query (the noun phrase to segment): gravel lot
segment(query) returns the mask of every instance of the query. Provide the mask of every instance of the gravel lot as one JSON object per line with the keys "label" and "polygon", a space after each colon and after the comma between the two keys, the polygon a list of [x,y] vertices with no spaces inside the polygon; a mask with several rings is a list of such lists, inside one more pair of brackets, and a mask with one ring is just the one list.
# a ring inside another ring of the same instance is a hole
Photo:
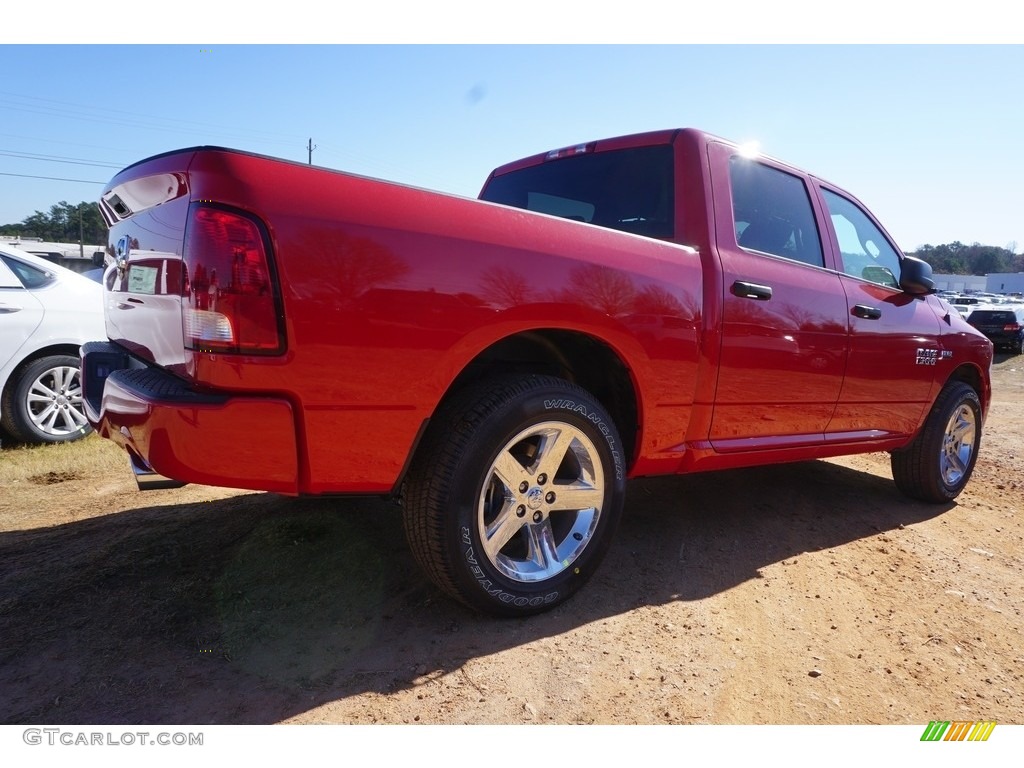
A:
{"label": "gravel lot", "polygon": [[886,454],[631,482],[623,525],[601,570],[578,596],[553,612],[527,620],[495,620],[471,614],[438,593],[418,572],[404,543],[397,507],[375,499],[297,499],[203,487],[137,493],[121,452],[96,437],[63,448],[61,468],[18,474],[23,449],[0,449],[0,691],[0,722],[11,724],[261,723],[599,724],[925,724],[936,718],[1024,723],[1024,492],[1021,481],[1024,423],[1024,358],[997,356],[994,399],[974,479],[957,502],[941,508],[907,501],[892,484]]}

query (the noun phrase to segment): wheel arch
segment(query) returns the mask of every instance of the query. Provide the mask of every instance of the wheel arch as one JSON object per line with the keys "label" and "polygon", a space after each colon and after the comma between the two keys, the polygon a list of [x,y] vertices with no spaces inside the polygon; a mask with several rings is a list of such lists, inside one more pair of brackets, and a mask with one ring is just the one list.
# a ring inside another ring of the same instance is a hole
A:
{"label": "wheel arch", "polygon": [[49,356],[64,355],[79,356],[81,344],[62,343],[54,344],[34,350],[10,369],[11,373],[3,384],[4,391],[16,383],[17,378],[16,374],[27,366],[38,360]]}
{"label": "wheel arch", "polygon": [[951,382],[957,381],[962,382],[972,387],[978,395],[981,405],[983,418],[987,416],[991,398],[991,390],[988,377],[984,375],[982,371],[972,364],[963,364],[954,370],[940,388],[940,391]]}
{"label": "wheel arch", "polygon": [[586,389],[608,410],[623,441],[628,465],[632,465],[639,444],[640,406],[641,400],[636,381],[623,356],[608,343],[592,335],[580,331],[554,328],[538,328],[512,334],[490,344],[468,362],[450,384],[438,403],[438,408],[462,389],[481,378],[506,374],[536,373],[559,377]]}

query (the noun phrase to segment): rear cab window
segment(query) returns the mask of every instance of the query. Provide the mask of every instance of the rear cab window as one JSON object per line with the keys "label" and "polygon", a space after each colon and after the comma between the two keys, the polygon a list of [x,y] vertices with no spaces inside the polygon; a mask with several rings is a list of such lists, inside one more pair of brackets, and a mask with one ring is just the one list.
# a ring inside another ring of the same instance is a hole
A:
{"label": "rear cab window", "polygon": [[673,150],[671,145],[656,145],[595,152],[587,152],[551,160],[493,177],[480,195],[480,199],[650,237],[670,239],[675,233],[674,206]]}

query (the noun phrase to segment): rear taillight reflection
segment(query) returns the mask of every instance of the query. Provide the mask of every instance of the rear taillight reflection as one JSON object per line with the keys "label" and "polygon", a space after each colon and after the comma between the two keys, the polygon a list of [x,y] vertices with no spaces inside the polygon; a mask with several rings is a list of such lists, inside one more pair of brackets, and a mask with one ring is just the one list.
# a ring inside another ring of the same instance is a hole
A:
{"label": "rear taillight reflection", "polygon": [[259,224],[248,216],[218,208],[194,205],[191,209],[183,259],[185,266],[183,281],[183,327],[186,347],[197,351],[271,354],[283,351],[279,306],[270,269],[266,240]]}

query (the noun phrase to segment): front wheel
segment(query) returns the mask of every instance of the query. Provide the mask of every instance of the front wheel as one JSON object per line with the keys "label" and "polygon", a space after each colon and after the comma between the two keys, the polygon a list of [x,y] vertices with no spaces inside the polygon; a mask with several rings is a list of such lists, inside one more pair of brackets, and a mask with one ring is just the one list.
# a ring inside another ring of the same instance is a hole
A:
{"label": "front wheel", "polygon": [[440,409],[421,445],[405,487],[403,502],[406,535],[415,558],[440,588],[471,607],[496,615],[519,616],[537,613],[561,603],[581,587],[605,555],[621,514],[625,490],[624,456],[617,430],[604,408],[588,392],[560,379],[544,376],[526,376],[509,381],[493,380],[470,387]]}
{"label": "front wheel", "polygon": [[964,382],[950,382],[940,393],[917,437],[909,446],[891,454],[892,473],[897,486],[906,496],[928,502],[943,503],[950,501],[960,494],[973,472],[980,444],[982,425],[982,413],[979,399],[974,389]]}

